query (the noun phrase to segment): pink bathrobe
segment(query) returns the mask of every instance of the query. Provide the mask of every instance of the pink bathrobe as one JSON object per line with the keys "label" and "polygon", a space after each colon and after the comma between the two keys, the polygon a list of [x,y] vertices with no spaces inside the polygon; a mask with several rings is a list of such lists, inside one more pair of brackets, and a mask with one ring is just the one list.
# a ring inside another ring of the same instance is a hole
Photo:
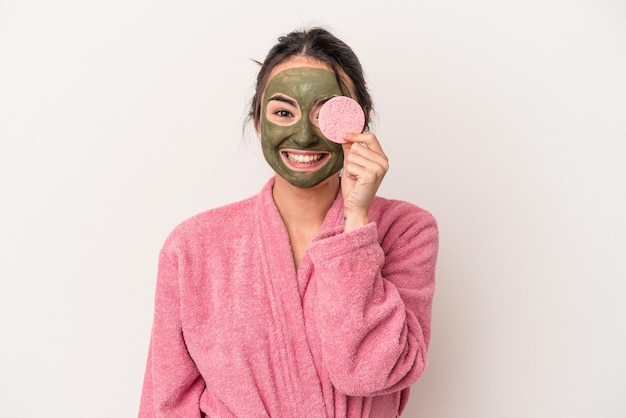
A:
{"label": "pink bathrobe", "polygon": [[429,340],[438,234],[435,220],[429,213],[409,203],[376,197],[370,208],[370,224],[348,233],[343,233],[343,200],[340,192],[319,231],[311,241],[299,267],[296,271],[287,231],[272,199],[272,179],[256,197],[196,215],[178,226],[166,240],[160,256],[153,327],[139,417],[265,417],[290,418],[345,417],[398,417],[408,400],[409,388],[424,371]]}

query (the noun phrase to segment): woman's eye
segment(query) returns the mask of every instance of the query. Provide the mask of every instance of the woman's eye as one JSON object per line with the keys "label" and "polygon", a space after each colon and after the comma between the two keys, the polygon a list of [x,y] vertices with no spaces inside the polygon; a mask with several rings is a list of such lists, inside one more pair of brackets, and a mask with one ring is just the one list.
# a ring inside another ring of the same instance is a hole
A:
{"label": "woman's eye", "polygon": [[290,117],[292,116],[291,112],[290,112],[286,110],[282,109],[277,111],[276,110],[275,114],[280,117]]}

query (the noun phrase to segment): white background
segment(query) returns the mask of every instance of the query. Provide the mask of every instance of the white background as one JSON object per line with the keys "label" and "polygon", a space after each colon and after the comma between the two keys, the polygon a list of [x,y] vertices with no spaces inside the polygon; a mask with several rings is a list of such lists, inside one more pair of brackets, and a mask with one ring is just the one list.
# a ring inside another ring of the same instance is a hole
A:
{"label": "white background", "polygon": [[377,111],[374,127],[390,158],[391,167],[380,194],[413,202],[433,212],[440,224],[441,242],[429,369],[414,388],[405,417],[447,418],[626,417],[626,221],[626,3],[620,0],[386,1],[247,2],[115,0],[0,0],[0,417],[136,417],[149,339],[158,250],[170,229],[189,215],[255,194],[269,177],[255,134],[242,128],[257,69],[249,58],[262,60],[279,35],[303,26],[324,25],[352,46],[363,62]]}

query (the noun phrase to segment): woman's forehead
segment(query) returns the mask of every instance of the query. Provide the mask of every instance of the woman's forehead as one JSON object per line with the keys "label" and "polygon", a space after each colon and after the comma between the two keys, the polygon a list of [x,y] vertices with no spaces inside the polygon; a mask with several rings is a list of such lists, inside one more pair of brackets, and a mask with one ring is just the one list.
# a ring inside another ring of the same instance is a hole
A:
{"label": "woman's forehead", "polygon": [[342,93],[340,86],[335,73],[326,69],[317,67],[291,67],[278,72],[270,81],[265,92],[265,97],[267,101],[274,95],[278,93],[284,94],[297,99],[317,99],[323,96],[334,95],[341,95]]}
{"label": "woman's forehead", "polygon": [[278,64],[272,69],[268,78],[270,81],[274,76],[283,71],[293,68],[305,67],[312,68],[318,68],[325,69],[332,72],[332,68],[326,63],[322,61],[308,57],[304,56],[296,56],[289,59]]}

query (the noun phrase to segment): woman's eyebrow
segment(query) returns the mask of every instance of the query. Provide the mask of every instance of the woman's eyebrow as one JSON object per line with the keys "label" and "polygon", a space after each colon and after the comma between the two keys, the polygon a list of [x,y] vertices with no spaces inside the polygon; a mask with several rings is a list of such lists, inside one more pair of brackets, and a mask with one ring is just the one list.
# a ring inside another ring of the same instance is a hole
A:
{"label": "woman's eyebrow", "polygon": [[316,101],[315,106],[320,106],[324,104],[331,99],[335,97],[337,97],[337,95],[331,95],[331,96],[323,98],[320,99]]}
{"label": "woman's eyebrow", "polygon": [[286,103],[294,107],[298,107],[296,101],[288,97],[278,94],[277,94],[273,96],[268,100],[270,101],[274,100]]}

